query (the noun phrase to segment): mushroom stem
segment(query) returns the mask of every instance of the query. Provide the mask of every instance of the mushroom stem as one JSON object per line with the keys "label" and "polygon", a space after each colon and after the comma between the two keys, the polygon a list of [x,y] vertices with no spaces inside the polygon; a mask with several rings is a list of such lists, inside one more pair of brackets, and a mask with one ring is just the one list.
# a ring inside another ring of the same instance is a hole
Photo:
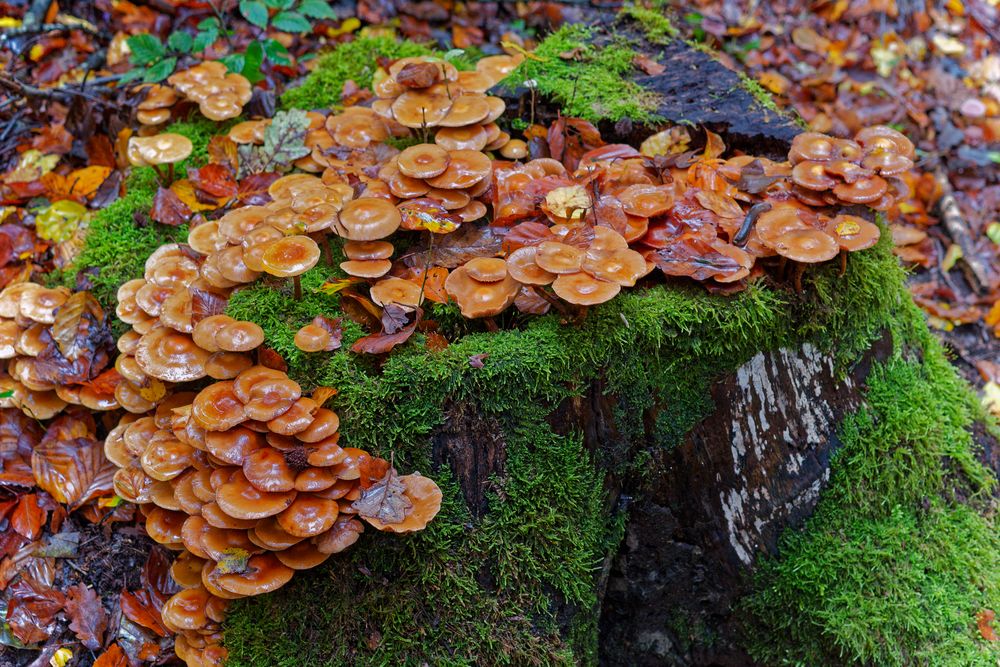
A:
{"label": "mushroom stem", "polygon": [[294,297],[296,301],[300,301],[302,296],[300,276],[297,275],[293,277],[294,293]]}
{"label": "mushroom stem", "polygon": [[563,316],[569,316],[569,312],[562,302],[558,298],[548,293],[541,285],[530,285],[531,289],[539,296],[544,299],[560,312]]}
{"label": "mushroom stem", "polygon": [[175,173],[175,168],[174,163],[170,162],[168,166],[167,186],[169,187],[172,183],[174,179]]}
{"label": "mushroom stem", "polygon": [[802,277],[805,271],[806,265],[802,263],[795,263],[794,270],[794,282],[795,288],[797,293],[802,293],[803,289],[802,284]]}
{"label": "mushroom stem", "polygon": [[428,244],[428,249],[425,255],[422,278],[420,286],[420,290],[417,302],[419,304],[423,302],[426,281],[433,253],[434,243],[434,233],[428,230],[429,239]]}
{"label": "mushroom stem", "polygon": [[841,248],[840,253],[840,269],[839,276],[841,277],[845,275],[847,268],[847,251]]}
{"label": "mushroom stem", "polygon": [[579,306],[577,309],[573,319],[573,324],[578,325],[582,323],[585,319],[588,313],[589,309],[587,306]]}
{"label": "mushroom stem", "polygon": [[321,231],[320,236],[320,244],[323,250],[325,262],[329,265],[333,266],[333,259],[332,248],[327,234]]}
{"label": "mushroom stem", "polygon": [[787,257],[781,256],[778,264],[777,271],[779,279],[784,279],[786,273],[787,263]]}
{"label": "mushroom stem", "polygon": [[171,184],[168,182],[165,183],[164,175],[157,164],[152,164],[148,165],[151,166],[155,172],[161,184],[164,183],[168,186]]}
{"label": "mushroom stem", "polygon": [[488,331],[492,333],[499,331],[499,327],[495,321],[493,317],[484,318],[484,322]]}

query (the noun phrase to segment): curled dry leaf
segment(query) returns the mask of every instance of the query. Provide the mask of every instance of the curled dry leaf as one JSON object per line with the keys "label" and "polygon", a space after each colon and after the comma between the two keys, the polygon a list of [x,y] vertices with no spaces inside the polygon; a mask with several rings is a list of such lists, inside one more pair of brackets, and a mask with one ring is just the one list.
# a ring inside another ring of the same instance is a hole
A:
{"label": "curled dry leaf", "polygon": [[160,187],[155,195],[149,217],[155,222],[170,226],[178,226],[187,222],[192,214],[192,210],[177,194],[174,190]]}
{"label": "curled dry leaf", "polygon": [[403,522],[407,513],[412,507],[412,503],[405,495],[405,486],[400,480],[394,468],[388,468],[383,477],[362,492],[360,498],[352,504],[352,508],[356,510],[361,517],[373,519],[390,524]]}
{"label": "curled dry leaf", "polygon": [[128,658],[126,654],[119,644],[113,642],[104,653],[100,655],[94,663],[93,667],[127,667],[129,663]]}
{"label": "curled dry leaf", "polygon": [[34,450],[31,458],[32,468],[37,485],[49,493],[59,502],[75,508],[99,496],[113,493],[113,476],[117,468],[105,458],[102,443],[92,438],[61,439],[47,436]]}
{"label": "curled dry leaf", "polygon": [[159,609],[153,603],[148,592],[144,590],[132,592],[123,590],[120,596],[120,602],[123,613],[129,620],[150,630],[162,637],[170,636],[170,632],[163,624]]}
{"label": "curled dry leaf", "polygon": [[79,582],[68,589],[66,595],[65,610],[70,619],[70,628],[87,648],[94,650],[100,648],[107,625],[107,616],[100,599],[94,590]]}

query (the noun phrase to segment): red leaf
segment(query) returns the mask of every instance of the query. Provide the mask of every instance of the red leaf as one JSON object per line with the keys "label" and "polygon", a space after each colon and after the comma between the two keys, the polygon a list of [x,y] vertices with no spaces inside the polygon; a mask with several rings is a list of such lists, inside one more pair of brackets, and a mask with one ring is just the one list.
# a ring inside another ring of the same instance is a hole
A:
{"label": "red leaf", "polygon": [[122,648],[115,642],[94,662],[93,667],[128,667],[128,659]]}
{"label": "red leaf", "polygon": [[547,142],[549,147],[549,151],[552,158],[561,161],[565,147],[566,135],[565,136],[566,121],[565,117],[560,116],[549,128],[547,136]]}
{"label": "red leaf", "polygon": [[39,536],[46,517],[46,511],[40,506],[38,494],[27,494],[21,497],[17,507],[10,516],[11,527],[19,534],[31,540],[35,539]]}
{"label": "red leaf", "polygon": [[150,593],[155,605],[161,608],[168,598],[181,590],[180,588],[169,575],[169,568],[172,560],[164,548],[158,546],[151,549],[143,568],[141,575],[141,581],[146,591]]}
{"label": "red leaf", "polygon": [[31,141],[31,148],[38,150],[43,153],[48,154],[54,153],[59,154],[65,154],[71,152],[74,137],[65,127],[63,124],[54,124],[42,129]]}
{"label": "red leaf", "polygon": [[196,170],[188,170],[188,176],[195,188],[212,197],[230,199],[236,196],[238,189],[237,184],[232,174],[227,167],[221,164],[208,164]]}
{"label": "red leaf", "polygon": [[268,191],[269,186],[282,175],[274,172],[265,172],[263,173],[251,174],[241,180],[238,186],[237,197],[242,204],[247,205],[264,205],[270,202],[272,199]]}
{"label": "red leaf", "polygon": [[366,336],[356,341],[351,350],[356,353],[381,354],[389,352],[396,346],[408,340],[415,331],[418,323],[422,316],[422,310],[418,308],[412,323],[390,334],[383,332]]}
{"label": "red leaf", "polygon": [[112,478],[117,468],[104,457],[102,443],[92,438],[77,438],[67,439],[46,437],[32,453],[32,467],[37,485],[47,491],[59,502],[69,505],[74,509],[99,496],[111,494],[113,488]]}
{"label": "red leaf", "polygon": [[70,620],[70,628],[87,648],[94,650],[100,648],[107,625],[107,616],[100,599],[93,590],[80,583],[67,589],[65,608]]}
{"label": "red leaf", "polygon": [[229,298],[222,294],[192,285],[188,288],[191,294],[192,300],[192,322],[196,324],[207,317],[224,313]]}
{"label": "red leaf", "polygon": [[279,353],[272,348],[265,346],[258,348],[258,363],[263,366],[284,372],[288,372],[288,367],[287,363]]}
{"label": "red leaf", "polygon": [[143,590],[132,592],[123,589],[120,598],[121,609],[129,620],[151,630],[163,638],[172,634],[163,624],[159,609],[154,606],[147,591]]}
{"label": "red leaf", "polygon": [[173,190],[160,187],[153,201],[153,205],[149,215],[153,221],[170,226],[178,226],[187,222],[193,212],[177,195]]}
{"label": "red leaf", "polygon": [[9,587],[8,607],[6,620],[15,636],[26,645],[43,641],[49,637],[54,628],[53,621],[55,616],[63,607],[65,598],[58,590],[40,585],[32,579],[23,576]]}
{"label": "red leaf", "polygon": [[210,163],[222,166],[232,175],[237,174],[239,161],[238,155],[237,146],[228,136],[223,135],[219,135],[211,138],[207,146],[207,151]]}

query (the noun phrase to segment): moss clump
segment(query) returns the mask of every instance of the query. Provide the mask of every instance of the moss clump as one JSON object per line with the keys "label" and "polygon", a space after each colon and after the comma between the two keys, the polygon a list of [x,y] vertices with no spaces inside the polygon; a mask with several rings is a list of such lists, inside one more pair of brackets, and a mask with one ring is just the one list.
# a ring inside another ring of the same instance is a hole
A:
{"label": "moss clump", "polygon": [[397,58],[430,55],[435,52],[427,46],[405,40],[400,41],[388,36],[366,37],[361,36],[350,42],[343,43],[332,51],[320,57],[316,68],[301,85],[286,91],[281,98],[281,104],[284,109],[323,109],[339,106],[344,82],[352,79],[360,88],[369,88],[372,84],[372,78],[377,68],[377,58]]}
{"label": "moss clump", "polygon": [[636,22],[647,38],[652,44],[667,45],[680,36],[680,32],[665,15],[665,10],[661,7],[659,11],[634,4],[629,4],[622,8],[619,15]]}
{"label": "moss clump", "polygon": [[970,428],[979,411],[970,393],[921,323],[917,337],[919,358],[906,359],[903,350],[887,363],[874,369],[868,380],[867,405],[842,423],[842,448],[833,458],[831,483],[806,526],[783,537],[779,558],[764,563],[757,576],[757,590],[744,601],[752,621],[748,635],[751,654],[766,665],[840,665],[845,664],[973,666],[996,665],[1000,649],[980,639],[974,623],[978,610],[1000,606],[1000,536],[993,516],[975,511],[995,482],[991,473],[976,460]]}
{"label": "moss clump", "polygon": [[[535,81],[540,92],[558,102],[566,115],[583,118],[592,121],[630,119],[637,122],[650,123],[660,120],[656,112],[660,96],[636,84],[631,78],[635,71],[633,61],[638,53],[622,40],[599,46],[592,44],[593,29],[579,25],[566,25],[545,38],[505,82],[508,88],[520,87],[528,80]],[[576,54],[571,58],[560,57],[568,53]]]}

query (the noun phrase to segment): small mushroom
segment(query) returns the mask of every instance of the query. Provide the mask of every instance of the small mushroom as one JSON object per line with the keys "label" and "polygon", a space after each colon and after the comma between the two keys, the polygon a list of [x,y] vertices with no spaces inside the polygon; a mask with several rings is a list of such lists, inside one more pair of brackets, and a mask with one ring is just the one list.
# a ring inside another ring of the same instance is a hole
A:
{"label": "small mushroom", "polygon": [[263,270],[271,275],[282,277],[293,277],[295,300],[301,300],[301,290],[300,275],[316,265],[320,256],[320,248],[309,236],[297,235],[275,240],[267,245],[260,257],[260,262]]}
{"label": "small mushroom", "polygon": [[[127,153],[130,163],[134,166],[151,166],[157,173],[161,180],[168,185],[173,181],[174,169],[174,164],[183,160],[189,156],[193,149],[193,144],[188,138],[178,134],[170,133],[165,133],[148,137],[132,137],[129,141]],[[159,169],[159,165],[168,164],[168,173],[165,179]]]}
{"label": "small mushroom", "polygon": [[517,296],[520,286],[516,280],[510,276],[505,265],[500,279],[482,280],[475,278],[472,274],[493,278],[500,274],[491,258],[476,258],[457,268],[449,274],[445,282],[445,290],[457,302],[463,315],[468,318],[492,317],[509,307]]}
{"label": "small mushroom", "polygon": [[389,236],[398,229],[401,223],[401,214],[392,202],[384,199],[371,197],[362,197],[351,201],[346,204],[340,214],[340,221],[341,235],[351,241],[373,241],[382,239]]}
{"label": "small mushroom", "polygon": [[375,518],[361,517],[379,531],[399,533],[406,533],[421,530],[434,518],[440,509],[443,495],[436,483],[431,479],[416,473],[401,476],[397,479],[404,485],[404,495],[412,505],[402,522],[396,523],[385,523]]}

